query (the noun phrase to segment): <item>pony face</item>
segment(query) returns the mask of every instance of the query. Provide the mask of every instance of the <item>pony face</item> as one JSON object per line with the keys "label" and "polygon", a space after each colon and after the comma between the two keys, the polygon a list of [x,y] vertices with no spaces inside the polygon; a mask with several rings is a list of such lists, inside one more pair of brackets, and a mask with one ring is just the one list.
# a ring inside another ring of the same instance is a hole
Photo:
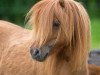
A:
{"label": "pony face", "polygon": [[[60,26],[60,22],[56,19],[54,19],[52,23],[52,34],[50,35],[49,36],[45,42],[44,44],[43,42],[43,44],[39,46],[39,42],[37,46],[37,44],[33,44],[31,47],[30,53],[31,53],[33,59],[35,59],[39,61],[42,61],[46,59],[49,54],[50,56],[50,52],[51,54],[53,50],[58,48],[58,46],[60,46],[59,49],[62,45],[63,43],[64,45],[64,40],[59,39],[62,37],[60,37],[61,35],[59,37]],[[47,29],[43,29],[45,30]],[[45,32],[46,32],[47,31],[45,31]],[[63,35],[63,34],[62,33],[62,35]],[[58,42],[58,40],[59,40],[59,41]]]}
{"label": "pony face", "polygon": [[[52,54],[57,55],[61,54],[62,57],[63,55],[65,59],[70,54],[74,54],[75,52],[81,55],[81,52],[83,53],[85,51],[89,48],[89,41],[90,29],[89,24],[90,26],[89,18],[83,6],[79,3],[72,0],[42,0],[33,6],[33,8],[29,11],[28,15],[29,19],[28,23],[32,25],[33,27],[33,36],[35,37],[34,42],[31,47],[30,54],[31,52],[32,58],[33,58],[39,61],[42,61],[46,59],[48,55]],[[79,50],[84,50],[83,52],[81,51]],[[77,55],[76,53],[75,55]]]}

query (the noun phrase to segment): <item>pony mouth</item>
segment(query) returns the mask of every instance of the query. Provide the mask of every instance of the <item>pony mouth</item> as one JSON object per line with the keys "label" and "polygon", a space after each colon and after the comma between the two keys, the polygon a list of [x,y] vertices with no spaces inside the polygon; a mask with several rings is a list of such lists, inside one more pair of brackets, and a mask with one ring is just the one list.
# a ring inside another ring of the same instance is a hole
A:
{"label": "pony mouth", "polygon": [[43,46],[39,48],[33,48],[35,49],[31,48],[30,49],[30,53],[33,59],[35,59],[37,61],[41,62],[45,61],[47,57],[48,57],[50,53],[53,48],[53,45],[47,45]]}

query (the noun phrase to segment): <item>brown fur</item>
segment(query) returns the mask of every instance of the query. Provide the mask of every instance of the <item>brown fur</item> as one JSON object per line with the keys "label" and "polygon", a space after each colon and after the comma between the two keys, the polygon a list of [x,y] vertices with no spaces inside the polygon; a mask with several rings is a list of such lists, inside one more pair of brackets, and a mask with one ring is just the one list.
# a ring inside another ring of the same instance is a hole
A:
{"label": "brown fur", "polygon": [[[83,6],[79,3],[75,1],[71,0],[65,0],[61,1],[57,0],[45,0],[41,1],[34,6],[32,8],[28,14],[29,19],[28,23],[32,25],[34,29],[30,30],[24,29],[20,27],[4,21],[0,21],[0,75],[88,75],[88,66],[87,61],[89,46],[90,40],[89,42],[90,36],[90,23],[89,18]],[[52,51],[50,55],[44,62],[39,62],[34,60],[33,61],[29,52],[30,47],[35,41],[35,46],[41,47],[40,46],[44,45],[53,40],[55,40],[55,49],[53,50]],[[60,22],[60,26],[58,30],[54,30],[52,24],[55,19],[56,19]]]}
{"label": "brown fur", "polygon": [[89,64],[89,75],[100,75],[100,66],[96,66],[95,64],[91,64],[90,66]]}

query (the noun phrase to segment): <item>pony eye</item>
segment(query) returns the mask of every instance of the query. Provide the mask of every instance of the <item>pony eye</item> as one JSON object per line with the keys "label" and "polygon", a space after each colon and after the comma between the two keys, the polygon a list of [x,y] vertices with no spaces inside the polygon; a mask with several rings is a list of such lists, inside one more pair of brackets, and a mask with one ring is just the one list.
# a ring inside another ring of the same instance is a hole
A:
{"label": "pony eye", "polygon": [[54,29],[55,28],[59,28],[60,24],[58,21],[54,21],[53,24]]}

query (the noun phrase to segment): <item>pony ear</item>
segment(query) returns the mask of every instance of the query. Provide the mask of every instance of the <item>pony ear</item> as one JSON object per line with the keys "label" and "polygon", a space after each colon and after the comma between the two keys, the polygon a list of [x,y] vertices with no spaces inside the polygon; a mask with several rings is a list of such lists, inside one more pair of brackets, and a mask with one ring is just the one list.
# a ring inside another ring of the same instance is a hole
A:
{"label": "pony ear", "polygon": [[[64,0],[59,0],[59,2],[62,8],[63,7],[64,9]],[[71,0],[73,1],[75,0]]]}
{"label": "pony ear", "polygon": [[62,8],[63,7],[64,9],[64,0],[59,0],[59,2]]}

